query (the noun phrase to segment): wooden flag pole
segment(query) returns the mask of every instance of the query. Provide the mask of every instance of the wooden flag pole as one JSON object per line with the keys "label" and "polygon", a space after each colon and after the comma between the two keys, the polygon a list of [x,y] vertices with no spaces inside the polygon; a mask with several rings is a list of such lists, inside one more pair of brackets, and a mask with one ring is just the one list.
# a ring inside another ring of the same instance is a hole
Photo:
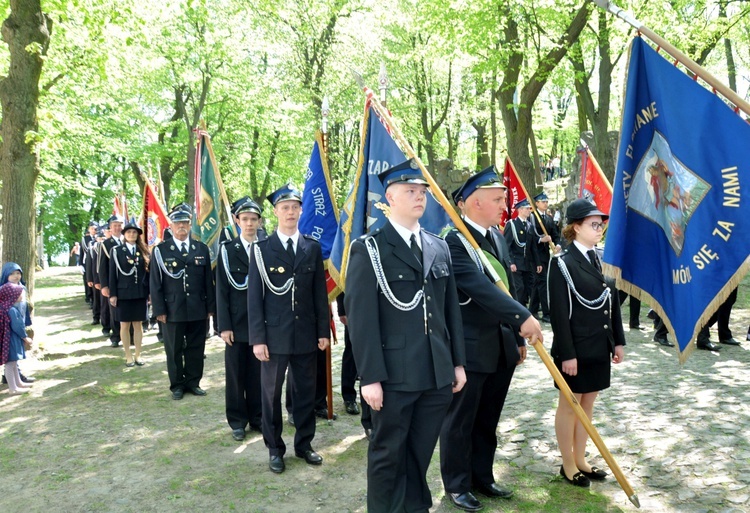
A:
{"label": "wooden flag pole", "polygon": [[608,0],[593,0],[595,4],[604,10],[609,12],[632,26],[670,55],[678,62],[682,64],[688,69],[708,84],[716,91],[720,93],[748,116],[750,116],[750,104],[742,98],[730,88],[724,84],[704,68],[691,59],[670,43],[647,27],[633,16],[633,14],[618,7]]}
{"label": "wooden flag pole", "polygon": [[[547,352],[541,340],[531,339],[530,343],[534,347],[564,396],[573,409],[577,417],[602,455],[629,499],[637,507],[641,507],[638,498],[622,471],[566,382]],[[369,95],[369,100],[372,106],[391,130],[391,134],[406,152],[407,157],[413,158],[420,168],[425,178],[430,185],[432,194],[446,211],[456,227],[467,239],[482,259],[484,267],[491,272],[496,286],[509,295],[511,295],[489,263],[463,221],[450,204],[437,183],[426,168],[419,157],[398,128],[388,112],[377,99],[374,95]],[[366,91],[370,91],[364,84],[362,77],[354,71],[353,73],[358,83]]]}

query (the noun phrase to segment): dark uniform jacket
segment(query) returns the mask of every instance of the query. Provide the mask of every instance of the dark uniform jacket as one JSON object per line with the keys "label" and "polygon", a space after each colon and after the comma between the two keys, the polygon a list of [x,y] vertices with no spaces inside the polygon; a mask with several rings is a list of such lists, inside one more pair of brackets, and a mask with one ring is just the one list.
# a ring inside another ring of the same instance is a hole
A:
{"label": "dark uniform jacket", "polygon": [[[564,361],[576,358],[580,361],[597,362],[602,363],[609,361],[616,345],[625,345],[625,340],[617,291],[613,282],[603,276],[577,247],[571,243],[569,248],[551,260],[548,278],[549,282],[550,316],[554,336],[551,352],[552,356]],[[590,309],[583,305],[570,290],[558,264],[558,259],[563,261],[578,293],[588,301],[598,298],[608,286],[611,291],[610,299],[600,309]]]}
{"label": "dark uniform jacket", "polygon": [[[129,253],[126,243],[122,245],[114,248],[110,251],[110,261],[109,276],[108,280],[110,289],[110,296],[118,297],[119,300],[141,299],[148,297],[149,283],[149,278],[144,257],[140,249],[136,247],[136,255],[134,256]],[[120,269],[125,273],[130,273],[133,268],[138,268],[132,275],[126,276],[120,273]]]}
{"label": "dark uniform jacket", "polygon": [[90,256],[89,252],[90,246],[96,243],[95,238],[90,235],[86,234],[82,238],[80,246],[80,250],[78,258],[78,264],[85,268],[86,263]]}
{"label": "dark uniform jacket", "polygon": [[[269,353],[280,354],[305,354],[317,350],[318,338],[330,338],[330,330],[326,284],[320,244],[312,237],[300,234],[293,262],[283,246],[278,234],[274,233],[266,239],[255,243],[249,265],[249,280],[247,294],[247,306],[253,313],[249,318],[249,339],[251,345],[267,344]],[[294,281],[294,287],[281,296],[269,290],[259,272],[260,264],[255,256],[255,248],[259,249],[262,255],[265,273],[273,286],[282,287],[291,277]]]}
{"label": "dark uniform jacket", "polygon": [[[233,331],[234,341],[245,343],[249,341],[248,325],[247,288],[238,289],[231,283],[229,276],[239,286],[246,285],[248,277],[249,258],[240,236],[223,243],[218,255],[216,270],[216,299],[218,328],[219,332],[226,331]],[[259,279],[257,274],[250,279]]]}
{"label": "dark uniform jacket", "polygon": [[95,284],[99,283],[98,274],[98,265],[99,243],[95,241],[90,244],[90,245],[86,252],[87,256],[84,265],[86,281],[91,282]]}
{"label": "dark uniform jacket", "polygon": [[[421,231],[423,265],[419,265],[415,255],[389,221],[382,228],[353,242],[347,272],[345,302],[352,346],[362,385],[380,382],[384,390],[407,391],[422,391],[447,386],[455,380],[454,367],[465,365],[465,349],[457,291],[448,248],[445,241],[425,231]],[[385,278],[396,298],[405,303],[409,303],[418,291],[424,289],[424,301],[409,311],[401,311],[390,303],[379,286],[364,241],[367,237],[374,240],[378,246]],[[427,311],[427,334],[425,334],[424,304]]]}
{"label": "dark uniform jacket", "polygon": [[119,240],[112,236],[104,240],[100,245],[97,266],[97,271],[100,283],[102,288],[109,287],[109,270],[111,254],[111,249],[119,245]]}
{"label": "dark uniform jacket", "polygon": [[[499,366],[514,367],[520,358],[518,347],[525,345],[525,340],[517,334],[523,324],[532,314],[513,298],[497,287],[485,272],[477,267],[460,239],[458,230],[454,229],[446,235],[455,274],[463,324],[466,352],[466,371],[485,373],[495,372]],[[494,255],[503,266],[508,277],[510,277],[510,259],[505,242],[499,232],[495,228],[490,229],[496,249],[492,248],[488,240],[472,226],[467,224],[467,227],[480,247]],[[515,290],[513,280],[509,279],[510,291],[515,298]]]}
{"label": "dark uniform jacket", "polygon": [[[215,313],[215,290],[212,277],[210,256],[208,248],[204,243],[188,238],[189,250],[187,257],[183,257],[175,239],[162,242],[154,249],[150,266],[150,288],[153,316],[167,315],[167,322],[185,322],[206,319],[210,313]],[[173,275],[185,270],[185,276],[175,279],[166,274],[158,261],[160,256],[165,269]]]}
{"label": "dark uniform jacket", "polygon": [[528,229],[525,222],[519,218],[515,218],[508,222],[504,229],[504,237],[509,249],[512,263],[516,265],[518,271],[536,271],[536,266],[541,265],[536,249],[535,238],[533,235],[533,229]]}
{"label": "dark uniform jacket", "polygon": [[[544,231],[541,227],[536,215],[532,213],[530,217],[532,222],[532,234],[535,247],[541,265],[548,265],[550,256],[549,258],[551,248],[549,242],[539,243],[539,239],[545,235]],[[560,234],[557,226],[551,216],[539,213],[546,232],[551,238],[554,245],[560,244]]]}

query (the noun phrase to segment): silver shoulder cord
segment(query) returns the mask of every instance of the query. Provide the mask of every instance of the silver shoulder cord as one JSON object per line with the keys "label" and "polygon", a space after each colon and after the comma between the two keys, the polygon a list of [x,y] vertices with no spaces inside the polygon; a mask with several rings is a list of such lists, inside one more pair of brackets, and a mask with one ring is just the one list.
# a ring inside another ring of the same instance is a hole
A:
{"label": "silver shoulder cord", "polygon": [[387,281],[383,268],[379,253],[379,249],[376,242],[373,238],[369,237],[364,242],[369,254],[371,263],[379,286],[383,292],[386,298],[392,306],[402,311],[410,311],[414,309],[424,297],[424,290],[420,289],[409,303],[404,303],[398,300],[390,288]]}
{"label": "silver shoulder cord", "polygon": [[131,276],[135,274],[134,278],[137,283],[138,278],[137,271],[138,263],[137,259],[129,272],[124,272],[121,267],[118,259],[117,258],[117,251],[116,253],[117,248],[113,248],[112,254],[112,258],[114,261],[118,271],[121,275],[126,276]]}
{"label": "silver shoulder cord", "polygon": [[183,278],[185,273],[185,268],[181,269],[178,273],[173,273],[169,271],[163,261],[158,245],[153,251],[154,258],[162,272],[168,276],[173,279],[178,279]]}
{"label": "silver shoulder cord", "polygon": [[[581,305],[591,310],[596,310],[602,308],[606,301],[611,305],[611,289],[608,287],[605,288],[599,297],[593,300],[588,300],[582,296],[576,289],[568,270],[567,267],[562,258],[558,257],[558,266],[568,286],[569,295],[574,295]],[[572,302],[571,300],[571,310],[569,313],[569,318],[572,316]]]}
{"label": "silver shoulder cord", "polygon": [[267,287],[273,294],[280,296],[285,295],[291,288],[292,292],[291,298],[292,310],[294,312],[294,304],[295,288],[294,277],[289,278],[285,284],[280,287],[277,287],[272,284],[266,270],[264,260],[259,245],[253,244],[254,253],[257,263],[258,271],[261,278],[266,286],[263,290],[263,294],[265,298],[265,288]]}
{"label": "silver shoulder cord", "polygon": [[[480,258],[478,254],[478,250],[472,247],[466,238],[461,232],[457,232],[457,236],[465,248],[470,257],[480,271],[480,272],[484,272],[484,268]],[[469,304],[473,299],[469,296],[467,301],[463,302],[464,303],[458,302],[462,306]]]}
{"label": "silver shoulder cord", "polygon": [[231,285],[237,290],[246,290],[248,285],[248,276],[246,275],[243,283],[241,284],[237,283],[233,278],[230,271],[228,261],[228,257],[225,245],[221,245],[221,252],[224,270],[228,280]]}
{"label": "silver shoulder cord", "polygon": [[515,223],[511,219],[510,223],[513,236],[515,243],[520,247],[524,248],[526,244],[526,242],[521,243],[518,238],[517,229],[516,231]]}

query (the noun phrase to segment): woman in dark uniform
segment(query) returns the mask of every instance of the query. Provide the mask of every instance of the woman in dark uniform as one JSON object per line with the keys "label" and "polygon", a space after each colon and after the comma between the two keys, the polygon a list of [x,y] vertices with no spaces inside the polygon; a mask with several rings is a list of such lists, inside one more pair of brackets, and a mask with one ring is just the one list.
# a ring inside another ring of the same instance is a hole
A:
{"label": "woman in dark uniform", "polygon": [[[131,367],[144,364],[140,357],[143,332],[141,323],[147,319],[147,306],[149,279],[148,273],[150,256],[148,248],[141,238],[143,232],[134,222],[130,222],[123,228],[124,244],[114,247],[111,254],[109,274],[110,292],[110,302],[115,309],[115,314],[120,323],[120,334],[125,352],[126,360],[126,366]],[[131,327],[133,335],[132,341],[135,345],[135,360],[130,351],[131,340]]]}
{"label": "woman in dark uniform", "polygon": [[[604,277],[601,271],[601,262],[595,246],[602,239],[604,222],[609,218],[586,200],[578,199],[571,203],[567,210],[567,224],[563,229],[562,235],[570,244],[567,249],[552,259],[548,273],[551,324],[554,335],[551,353],[557,366],[588,417],[592,419],[593,408],[598,392],[610,386],[611,361],[616,364],[623,361],[625,343],[618,296],[614,283]],[[569,483],[583,487],[590,487],[590,480],[605,480],[606,472],[590,465],[586,460],[585,451],[588,435],[565,398],[560,394],[555,422],[556,435],[563,462],[559,472]]]}

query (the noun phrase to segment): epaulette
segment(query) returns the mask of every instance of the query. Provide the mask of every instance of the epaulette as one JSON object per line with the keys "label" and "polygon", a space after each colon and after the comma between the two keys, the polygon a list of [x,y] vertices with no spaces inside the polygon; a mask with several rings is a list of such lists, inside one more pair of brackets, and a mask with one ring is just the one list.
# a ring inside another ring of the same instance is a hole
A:
{"label": "epaulette", "polygon": [[552,257],[554,258],[558,258],[564,256],[568,254],[569,248],[565,248],[559,253],[553,255]]}
{"label": "epaulette", "polygon": [[219,243],[222,245],[224,245],[236,239],[226,239],[222,241]]}
{"label": "epaulette", "polygon": [[437,240],[442,240],[441,237],[428,231],[424,230],[421,231],[423,236],[428,236],[433,238]]}
{"label": "epaulette", "polygon": [[310,235],[304,234],[302,234],[303,237],[308,240],[313,241],[319,244],[320,243],[319,240],[314,237]]}

